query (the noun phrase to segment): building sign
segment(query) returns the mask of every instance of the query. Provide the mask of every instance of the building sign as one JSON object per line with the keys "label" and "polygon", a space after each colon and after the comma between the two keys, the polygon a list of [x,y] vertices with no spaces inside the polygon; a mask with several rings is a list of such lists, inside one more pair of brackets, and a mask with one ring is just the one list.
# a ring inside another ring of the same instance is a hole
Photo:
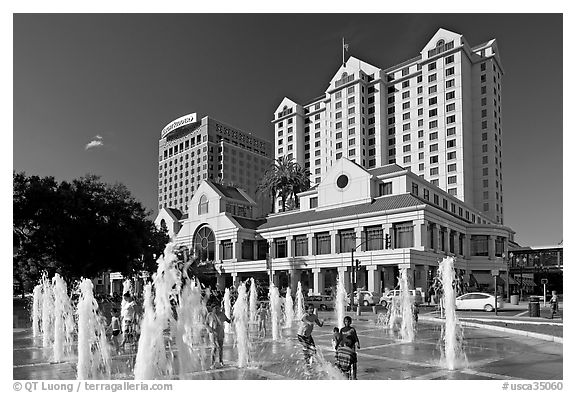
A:
{"label": "building sign", "polygon": [[163,138],[170,132],[185,125],[193,123],[197,121],[196,118],[196,113],[192,113],[187,115],[186,115],[179,118],[173,121],[163,128],[162,132],[161,133],[161,138]]}

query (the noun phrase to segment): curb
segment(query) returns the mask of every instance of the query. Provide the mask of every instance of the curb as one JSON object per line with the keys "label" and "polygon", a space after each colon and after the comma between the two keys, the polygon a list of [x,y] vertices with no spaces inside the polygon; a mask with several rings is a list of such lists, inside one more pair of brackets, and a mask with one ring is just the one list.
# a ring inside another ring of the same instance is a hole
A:
{"label": "curb", "polygon": [[[540,339],[542,340],[555,342],[558,343],[563,344],[563,337],[559,337],[538,333],[531,332],[503,327],[477,323],[462,321],[460,321],[461,325],[471,327],[483,328],[484,329],[504,332],[517,335]],[[441,319],[435,318],[424,317],[420,319],[423,319],[436,322],[441,322]]]}

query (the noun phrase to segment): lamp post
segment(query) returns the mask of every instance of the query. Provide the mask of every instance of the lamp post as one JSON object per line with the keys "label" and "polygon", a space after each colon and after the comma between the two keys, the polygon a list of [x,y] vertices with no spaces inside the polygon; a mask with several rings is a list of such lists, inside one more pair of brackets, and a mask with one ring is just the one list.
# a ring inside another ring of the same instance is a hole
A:
{"label": "lamp post", "polygon": [[513,257],[513,253],[511,251],[508,255],[508,259],[506,259],[506,254],[504,253],[502,254],[502,258],[507,261],[506,262],[507,274],[506,279],[507,277],[506,288],[506,295],[509,303],[511,302],[510,297],[510,282],[509,278],[510,272],[510,261],[511,261]]}
{"label": "lamp post", "polygon": [[522,260],[522,264],[520,264],[520,298],[522,301],[523,297],[523,269],[527,261],[526,257],[523,257]]}

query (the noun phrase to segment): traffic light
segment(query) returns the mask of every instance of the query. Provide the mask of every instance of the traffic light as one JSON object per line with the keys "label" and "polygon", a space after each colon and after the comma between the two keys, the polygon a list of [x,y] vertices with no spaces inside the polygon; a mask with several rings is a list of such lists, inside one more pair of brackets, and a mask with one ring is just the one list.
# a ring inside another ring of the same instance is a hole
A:
{"label": "traffic light", "polygon": [[359,270],[359,267],[361,263],[360,263],[359,259],[356,259],[355,262],[355,266],[356,270]]}
{"label": "traffic light", "polygon": [[391,247],[391,238],[389,234],[386,234],[385,237],[385,247],[386,249],[390,249]]}

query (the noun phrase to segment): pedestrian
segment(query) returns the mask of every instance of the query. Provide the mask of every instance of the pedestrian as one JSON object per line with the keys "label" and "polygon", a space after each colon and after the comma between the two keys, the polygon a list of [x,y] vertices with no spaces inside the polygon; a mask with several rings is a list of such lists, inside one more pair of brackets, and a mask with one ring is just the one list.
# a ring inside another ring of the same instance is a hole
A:
{"label": "pedestrian", "polygon": [[418,304],[414,304],[413,307],[412,312],[413,310],[413,316],[414,322],[418,322],[419,312],[419,308]]}
{"label": "pedestrian", "polygon": [[339,330],[342,336],[342,342],[343,346],[347,347],[352,350],[351,359],[350,361],[351,365],[351,378],[355,380],[357,379],[357,359],[356,348],[360,349],[359,339],[356,332],[355,328],[351,326],[352,320],[351,316],[344,316],[344,325],[346,325]]}
{"label": "pedestrian", "polygon": [[258,332],[259,337],[266,337],[266,325],[268,313],[268,311],[265,305],[265,303],[260,303],[257,312]]}
{"label": "pedestrian", "polygon": [[111,331],[111,339],[114,345],[114,346],[116,353],[119,353],[120,345],[118,339],[118,337],[121,331],[121,328],[119,316],[119,311],[117,308],[113,308],[112,311],[111,322],[109,326],[109,330]]}
{"label": "pedestrian", "polygon": [[553,318],[556,313],[558,313],[558,300],[557,293],[556,291],[552,291],[552,296],[550,300],[551,311],[551,315],[550,319],[554,319]]}
{"label": "pedestrian", "polygon": [[333,330],[333,337],[331,341],[333,350],[336,350],[340,344],[342,337],[342,336],[339,331],[338,327],[334,327]]}
{"label": "pedestrian", "polygon": [[312,332],[315,324],[321,327],[323,326],[324,322],[318,319],[318,316],[314,312],[314,306],[309,304],[306,312],[303,316],[297,334],[298,340],[301,344],[303,349],[304,357],[305,362],[308,368],[311,364],[312,356],[316,354],[316,349],[314,341],[312,337]]}
{"label": "pedestrian", "polygon": [[211,369],[215,368],[216,364],[216,356],[218,355],[220,368],[224,366],[223,359],[224,326],[224,322],[232,323],[221,309],[219,304],[215,303],[206,318],[206,324],[209,335],[211,346],[212,344],[212,358]]}
{"label": "pedestrian", "polygon": [[131,345],[135,343],[134,329],[135,309],[135,303],[129,291],[123,294],[124,303],[122,306],[121,312],[122,326],[123,339],[120,345],[123,350],[126,344]]}

